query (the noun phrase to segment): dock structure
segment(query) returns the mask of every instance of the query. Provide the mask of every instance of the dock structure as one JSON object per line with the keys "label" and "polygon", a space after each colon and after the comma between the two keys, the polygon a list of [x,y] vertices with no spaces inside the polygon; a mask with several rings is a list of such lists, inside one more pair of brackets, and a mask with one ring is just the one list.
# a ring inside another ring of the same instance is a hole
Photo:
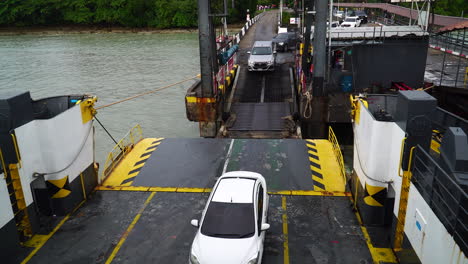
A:
{"label": "dock structure", "polygon": [[225,171],[246,170],[259,172],[265,177],[270,196],[269,215],[270,230],[266,234],[263,263],[312,263],[317,260],[338,263],[358,263],[363,260],[371,264],[375,258],[391,260],[391,251],[372,244],[366,229],[361,226],[359,220],[351,209],[352,201],[338,162],[333,153],[331,141],[325,140],[272,139],[180,139],[147,138],[140,141],[129,155],[121,161],[83,205],[65,217],[61,223],[35,247],[25,251],[27,263],[61,262],[65,260],[104,263],[186,263],[196,229],[190,225],[190,219],[199,219],[212,187],[219,176]]}

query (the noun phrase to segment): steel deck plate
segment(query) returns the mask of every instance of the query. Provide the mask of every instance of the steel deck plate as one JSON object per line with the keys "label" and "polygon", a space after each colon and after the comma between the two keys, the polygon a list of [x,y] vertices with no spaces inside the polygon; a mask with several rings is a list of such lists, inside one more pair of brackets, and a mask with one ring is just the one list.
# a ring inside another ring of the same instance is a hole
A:
{"label": "steel deck plate", "polygon": [[[208,193],[159,193],[116,191],[98,191],[83,207],[76,211],[51,239],[33,256],[29,263],[103,263],[112,261],[112,263],[187,263],[196,229],[190,225],[190,219],[199,219],[208,197]],[[271,195],[268,215],[271,226],[265,237],[263,263],[373,263],[361,230],[350,206],[350,200],[346,197],[294,196]]]}
{"label": "steel deck plate", "polygon": [[201,188],[211,188],[223,171],[223,167],[226,166],[226,171],[245,170],[259,172],[266,178],[270,190],[312,190],[314,187],[307,153],[306,142],[302,140],[287,139],[283,140],[245,139],[165,139],[146,162],[133,182],[131,186],[143,186]]}
{"label": "steel deck plate", "polygon": [[277,131],[288,130],[284,118],[290,115],[290,104],[287,102],[275,102],[271,103],[234,103],[231,110],[236,116],[236,120],[233,125],[229,130],[234,131]]}

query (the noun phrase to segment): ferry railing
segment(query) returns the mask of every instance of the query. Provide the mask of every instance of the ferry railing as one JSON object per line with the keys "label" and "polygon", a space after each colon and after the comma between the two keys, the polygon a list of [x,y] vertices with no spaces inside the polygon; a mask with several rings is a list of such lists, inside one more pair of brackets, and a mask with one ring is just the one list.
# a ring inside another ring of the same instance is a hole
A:
{"label": "ferry railing", "polygon": [[329,126],[329,136],[328,138],[329,140],[332,144],[333,151],[340,167],[340,171],[343,178],[346,183],[346,175],[345,171],[343,155],[342,156],[341,148],[339,144],[335,134],[331,126]]}
{"label": "ferry railing", "polygon": [[459,183],[456,182],[453,175],[449,175],[430,154],[418,145],[413,156],[412,176],[411,181],[416,187],[424,199],[447,230],[449,234],[453,236],[456,242],[466,255],[468,252],[468,222],[465,221],[468,219],[468,194]]}
{"label": "ferry railing", "polygon": [[137,124],[127,132],[127,134],[114,146],[112,150],[108,155],[102,173],[101,182],[108,176],[122,159],[133,149],[134,145],[140,141],[143,137],[141,126]]}
{"label": "ferry railing", "polygon": [[[342,30],[342,32],[338,30],[331,31],[331,35],[332,39],[369,39],[376,40],[374,39],[397,38],[395,37],[401,38],[405,38],[415,36],[419,37],[428,36],[426,32],[422,31],[406,30],[402,29],[396,30],[386,30],[388,29],[383,30],[383,27],[374,27],[372,31],[363,30],[361,31],[350,31]],[[329,32],[326,36],[328,37]]]}
{"label": "ferry railing", "polygon": [[468,120],[466,120],[439,107],[437,107],[435,111],[433,113],[431,117],[431,120],[433,125],[433,129],[440,130],[443,134],[447,128],[450,127],[459,127],[466,133],[468,133]]}

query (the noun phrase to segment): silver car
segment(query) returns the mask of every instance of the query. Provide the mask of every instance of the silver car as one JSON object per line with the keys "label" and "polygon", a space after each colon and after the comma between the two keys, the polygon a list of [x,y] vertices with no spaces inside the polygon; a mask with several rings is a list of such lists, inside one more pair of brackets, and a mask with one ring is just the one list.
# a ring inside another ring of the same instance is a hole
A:
{"label": "silver car", "polygon": [[272,41],[256,41],[253,46],[252,51],[247,52],[250,54],[248,61],[248,71],[273,71],[275,67],[275,63],[276,51],[274,51]]}

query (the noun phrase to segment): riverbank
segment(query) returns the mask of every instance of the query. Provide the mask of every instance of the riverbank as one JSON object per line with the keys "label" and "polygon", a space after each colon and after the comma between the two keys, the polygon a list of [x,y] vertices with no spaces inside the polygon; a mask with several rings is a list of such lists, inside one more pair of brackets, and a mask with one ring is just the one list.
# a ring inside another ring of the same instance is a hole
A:
{"label": "riverbank", "polygon": [[[156,34],[163,34],[186,33],[198,33],[198,28],[178,28],[168,29],[146,28],[134,28],[114,26],[89,26],[74,25],[70,26],[45,26],[23,27],[0,27],[0,35],[46,35],[69,34],[91,34],[120,33]],[[240,23],[228,25],[228,31],[232,33],[236,33],[241,30],[244,24]]]}

